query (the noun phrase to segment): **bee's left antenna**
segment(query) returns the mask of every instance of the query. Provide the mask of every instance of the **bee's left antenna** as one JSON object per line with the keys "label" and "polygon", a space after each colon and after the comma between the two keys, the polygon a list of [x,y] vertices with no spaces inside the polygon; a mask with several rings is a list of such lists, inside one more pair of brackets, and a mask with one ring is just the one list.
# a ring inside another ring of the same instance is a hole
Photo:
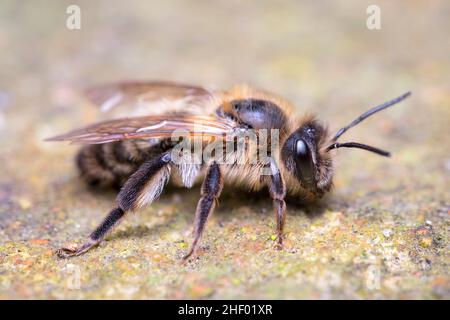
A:
{"label": "bee's left antenna", "polygon": [[339,143],[335,142],[326,149],[326,151],[330,151],[330,150],[344,147],[347,148],[357,148],[369,151],[377,154],[382,156],[389,157],[391,156],[390,152],[374,147],[369,145],[353,142]]}
{"label": "bee's left antenna", "polygon": [[372,115],[378,112],[394,105],[402,101],[411,95],[411,94],[410,90],[404,94],[396,98],[386,102],[371,109],[367,111],[361,115],[348,125],[340,129],[335,135],[332,139],[331,141],[334,142],[348,130],[361,122]]}

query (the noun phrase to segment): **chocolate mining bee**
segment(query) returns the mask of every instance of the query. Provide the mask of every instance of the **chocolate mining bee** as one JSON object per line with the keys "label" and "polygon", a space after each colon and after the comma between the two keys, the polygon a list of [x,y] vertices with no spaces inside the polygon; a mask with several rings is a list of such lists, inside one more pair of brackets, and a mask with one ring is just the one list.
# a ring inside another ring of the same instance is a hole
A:
{"label": "chocolate mining bee", "polygon": [[[89,185],[101,187],[120,187],[116,206],[90,235],[85,243],[76,249],[62,248],[56,252],[61,257],[77,256],[86,252],[103,240],[106,234],[123,219],[126,213],[136,210],[154,201],[169,181],[188,188],[202,180],[201,196],[197,206],[194,225],[194,239],[185,259],[194,253],[205,227],[205,223],[212,212],[221,193],[224,183],[256,191],[267,187],[274,206],[279,247],[282,246],[286,211],[285,196],[296,197],[305,201],[318,199],[331,189],[334,171],[332,150],[339,148],[360,148],[389,158],[388,152],[368,145],[354,142],[338,142],[339,138],[349,129],[376,113],[402,101],[409,96],[409,92],[369,110],[331,136],[323,124],[311,115],[293,116],[293,106],[282,98],[270,93],[245,86],[237,86],[225,91],[208,90],[202,87],[165,82],[127,82],[97,87],[87,91],[88,98],[104,110],[114,109],[122,105],[129,105],[146,110],[147,115],[109,120],[48,139],[52,141],[68,141],[84,145],[79,152],[76,161],[81,176]],[[190,143],[186,148],[187,140],[200,147],[200,158]],[[158,107],[156,103],[164,101],[165,108]],[[191,151],[191,156],[184,157],[185,151]],[[265,157],[261,156],[261,149],[265,149]]]}

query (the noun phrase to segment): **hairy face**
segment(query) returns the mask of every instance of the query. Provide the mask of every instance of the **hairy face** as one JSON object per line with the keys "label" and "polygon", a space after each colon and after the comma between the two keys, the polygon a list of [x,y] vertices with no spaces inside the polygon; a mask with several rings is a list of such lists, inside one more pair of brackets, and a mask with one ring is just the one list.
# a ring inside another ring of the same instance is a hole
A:
{"label": "hairy face", "polygon": [[303,122],[301,126],[288,137],[282,148],[282,158],[287,169],[299,182],[303,188],[314,194],[321,195],[331,188],[332,170],[332,163],[330,155],[324,148],[328,134],[326,129],[313,118]]}

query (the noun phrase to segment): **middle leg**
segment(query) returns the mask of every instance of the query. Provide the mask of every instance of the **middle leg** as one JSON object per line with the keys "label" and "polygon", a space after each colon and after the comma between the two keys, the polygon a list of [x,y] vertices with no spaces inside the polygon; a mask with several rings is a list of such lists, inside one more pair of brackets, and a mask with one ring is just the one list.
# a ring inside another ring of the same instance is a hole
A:
{"label": "middle leg", "polygon": [[215,204],[223,188],[223,180],[220,168],[217,162],[213,162],[208,168],[204,181],[201,188],[201,197],[197,206],[194,224],[194,239],[190,250],[187,255],[184,256],[184,260],[188,259],[195,251],[204,229],[207,220],[211,212],[214,210]]}
{"label": "middle leg", "polygon": [[270,163],[271,174],[269,182],[269,192],[273,201],[273,206],[276,218],[277,235],[278,243],[277,248],[281,250],[283,243],[283,231],[285,223],[286,215],[286,206],[285,202],[286,192],[286,187],[282,176],[279,170],[274,161]]}

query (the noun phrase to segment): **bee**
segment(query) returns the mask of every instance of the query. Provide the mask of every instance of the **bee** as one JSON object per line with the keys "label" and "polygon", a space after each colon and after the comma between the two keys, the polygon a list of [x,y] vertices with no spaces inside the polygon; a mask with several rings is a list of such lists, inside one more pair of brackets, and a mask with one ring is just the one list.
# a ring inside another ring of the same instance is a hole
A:
{"label": "bee", "polygon": [[[388,158],[391,153],[372,146],[355,142],[338,142],[339,138],[348,130],[374,114],[396,104],[410,96],[410,92],[370,109],[332,135],[324,124],[312,115],[294,116],[292,104],[283,98],[269,92],[240,84],[228,90],[213,90],[197,86],[158,81],[150,82],[126,82],[99,86],[87,91],[87,97],[104,111],[118,110],[125,107],[128,116],[100,122],[47,140],[52,141],[68,141],[83,145],[75,159],[82,178],[91,186],[120,188],[115,206],[81,246],[74,248],[62,248],[57,251],[58,256],[63,258],[81,255],[100,243],[110,231],[122,221],[127,213],[135,211],[157,199],[168,182],[189,188],[201,181],[200,197],[195,213],[193,242],[183,259],[187,259],[196,251],[207,221],[215,207],[224,185],[256,191],[266,188],[272,200],[276,221],[277,247],[282,249],[286,210],[285,197],[291,197],[306,201],[317,200],[332,189],[333,181],[333,150],[340,148],[359,148]],[[192,152],[193,146],[186,141],[194,142],[202,154],[198,157],[180,157],[187,150]],[[265,157],[258,155],[265,145]],[[209,147],[218,143],[224,143],[217,148]],[[212,150],[207,158],[204,153]]]}

